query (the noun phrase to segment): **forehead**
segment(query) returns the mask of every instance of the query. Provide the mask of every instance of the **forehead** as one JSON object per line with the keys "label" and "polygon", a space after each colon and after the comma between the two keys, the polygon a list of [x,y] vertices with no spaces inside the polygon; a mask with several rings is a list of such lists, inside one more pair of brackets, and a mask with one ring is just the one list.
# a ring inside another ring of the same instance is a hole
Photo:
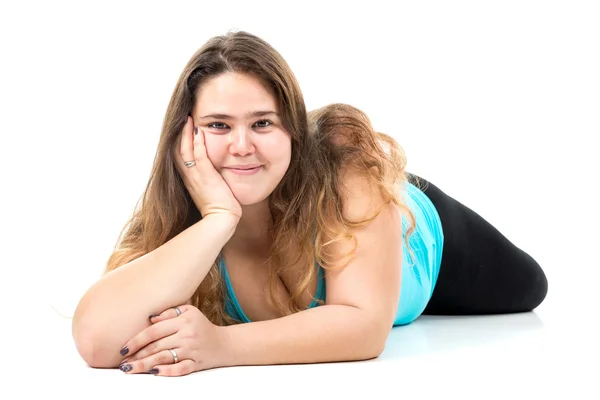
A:
{"label": "forehead", "polygon": [[246,111],[258,109],[271,109],[276,111],[276,99],[263,85],[258,79],[249,75],[237,73],[225,73],[211,79],[203,83],[199,89],[196,103],[194,107],[196,112],[201,113],[215,112],[232,113],[236,116],[245,114]]}

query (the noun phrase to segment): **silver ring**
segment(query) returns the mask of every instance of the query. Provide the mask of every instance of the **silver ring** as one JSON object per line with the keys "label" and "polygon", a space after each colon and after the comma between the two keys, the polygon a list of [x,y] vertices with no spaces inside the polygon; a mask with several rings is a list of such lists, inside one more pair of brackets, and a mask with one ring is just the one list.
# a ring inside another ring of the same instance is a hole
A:
{"label": "silver ring", "polygon": [[174,363],[177,363],[178,361],[178,357],[176,352],[172,349],[168,349],[171,353],[172,354],[174,359]]}
{"label": "silver ring", "polygon": [[182,313],[178,307],[173,307],[177,313],[177,316],[180,316]]}
{"label": "silver ring", "polygon": [[195,161],[185,161],[184,164],[186,167],[191,167],[195,165],[196,164]]}

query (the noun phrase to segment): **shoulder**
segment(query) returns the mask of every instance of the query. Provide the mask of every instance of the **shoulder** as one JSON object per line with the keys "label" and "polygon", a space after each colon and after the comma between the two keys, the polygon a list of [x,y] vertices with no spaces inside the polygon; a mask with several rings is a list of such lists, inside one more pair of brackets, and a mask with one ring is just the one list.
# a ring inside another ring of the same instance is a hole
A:
{"label": "shoulder", "polygon": [[385,200],[376,182],[364,172],[354,167],[345,167],[340,170],[339,179],[339,185],[343,201],[343,213],[346,218],[351,220],[356,221],[371,217],[375,213],[384,205]]}
{"label": "shoulder", "polygon": [[[338,177],[341,201],[341,207],[337,210],[338,216],[324,237],[328,250],[332,256],[333,266],[340,267],[345,264],[342,259],[348,261],[346,255],[353,254],[353,259],[357,257],[375,262],[384,255],[380,253],[381,246],[401,248],[400,244],[402,236],[402,213],[400,209],[389,195],[383,193],[375,178],[355,168],[348,167],[341,170]],[[343,215],[343,224],[339,214]],[[388,256],[393,255],[388,252]]]}

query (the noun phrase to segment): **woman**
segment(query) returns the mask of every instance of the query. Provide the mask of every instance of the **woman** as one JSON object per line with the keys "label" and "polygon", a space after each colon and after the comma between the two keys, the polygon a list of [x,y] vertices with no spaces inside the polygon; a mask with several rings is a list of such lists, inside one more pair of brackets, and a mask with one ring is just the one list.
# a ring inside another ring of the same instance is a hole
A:
{"label": "woman", "polygon": [[520,312],[534,309],[546,298],[547,280],[539,265],[482,218],[426,180],[405,171],[406,160],[400,146],[389,136],[374,131],[367,116],[349,105],[333,104],[307,114],[299,85],[284,59],[268,43],[244,31],[212,38],[191,58],[181,75],[169,103],[152,172],[142,201],[121,235],[102,278],[87,291],[79,303],[73,319],[73,337],[80,354],[91,367],[120,368],[125,372],[175,376],[220,366],[323,362],[375,358],[382,352],[391,327],[411,323],[421,314],[472,314]]}

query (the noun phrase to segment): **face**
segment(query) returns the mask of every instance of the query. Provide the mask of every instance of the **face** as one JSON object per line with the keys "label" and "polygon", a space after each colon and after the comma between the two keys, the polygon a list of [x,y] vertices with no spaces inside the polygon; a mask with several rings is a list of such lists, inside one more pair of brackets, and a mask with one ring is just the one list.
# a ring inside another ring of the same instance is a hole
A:
{"label": "face", "polygon": [[[224,179],[242,206],[259,203],[267,198],[279,183],[289,167],[291,156],[291,136],[285,129],[279,116],[275,98],[269,93],[257,79],[247,75],[236,73],[225,73],[202,84],[193,111],[194,124],[199,126],[204,132],[208,158]],[[249,164],[260,165],[257,170],[243,172],[231,167]]]}

